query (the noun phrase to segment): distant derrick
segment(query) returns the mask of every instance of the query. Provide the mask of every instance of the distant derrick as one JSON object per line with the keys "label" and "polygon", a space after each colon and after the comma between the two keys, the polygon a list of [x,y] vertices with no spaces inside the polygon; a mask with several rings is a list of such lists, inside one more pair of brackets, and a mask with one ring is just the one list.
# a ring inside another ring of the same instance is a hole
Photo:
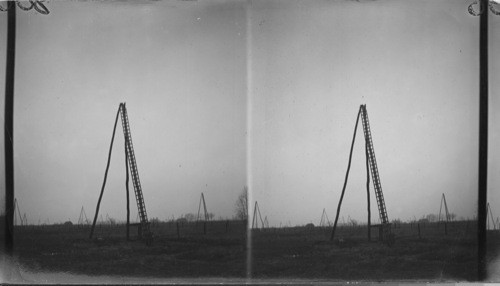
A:
{"label": "distant derrick", "polygon": [[450,216],[447,205],[445,194],[443,192],[440,205],[440,210],[438,216],[438,222],[442,221],[441,220],[441,214],[443,203],[444,203],[445,208],[446,222],[449,222],[450,220]]}
{"label": "distant derrick", "polygon": [[200,215],[201,207],[203,204],[204,216],[204,221],[208,221],[209,219],[209,213],[208,213],[205,201],[204,195],[202,192],[200,198],[198,213],[197,216],[197,221],[201,220],[200,219]]}
{"label": "distant derrick", "polygon": [[260,219],[261,225],[260,223],[261,227],[260,228],[265,228],[267,223],[267,216],[266,219],[266,224],[265,222],[262,218],[260,210],[258,204],[257,200],[255,203],[253,216],[252,225],[252,229],[257,228],[259,228],[258,217],[256,216],[258,215]]}
{"label": "distant derrick", "polygon": [[82,206],[80,214],[77,225],[86,225],[90,224],[90,223],[86,215],[86,213],[83,206]]}
{"label": "distant derrick", "polygon": [[331,223],[328,217],[325,209],[323,209],[323,211],[320,222],[319,226],[322,227],[326,227],[331,226]]}

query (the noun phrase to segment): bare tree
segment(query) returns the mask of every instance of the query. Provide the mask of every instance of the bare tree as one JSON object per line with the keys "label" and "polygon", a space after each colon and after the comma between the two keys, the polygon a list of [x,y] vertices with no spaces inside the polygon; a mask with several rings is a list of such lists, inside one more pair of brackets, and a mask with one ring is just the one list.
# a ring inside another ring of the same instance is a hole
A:
{"label": "bare tree", "polygon": [[212,213],[208,213],[208,216],[209,220],[214,220],[212,219],[216,216]]}
{"label": "bare tree", "polygon": [[183,218],[185,218],[188,222],[192,222],[197,220],[197,215],[193,213],[188,213],[184,215],[183,214]]}
{"label": "bare tree", "polygon": [[242,192],[238,197],[238,198],[236,202],[236,209],[235,207],[236,214],[236,218],[240,220],[247,220],[248,218],[248,188],[245,186],[242,191]]}
{"label": "bare tree", "polygon": [[438,216],[434,214],[428,214],[424,217],[430,222],[434,222],[438,221]]}
{"label": "bare tree", "polygon": [[455,220],[456,216],[456,214],[454,213],[450,213],[449,216],[450,220],[453,221]]}

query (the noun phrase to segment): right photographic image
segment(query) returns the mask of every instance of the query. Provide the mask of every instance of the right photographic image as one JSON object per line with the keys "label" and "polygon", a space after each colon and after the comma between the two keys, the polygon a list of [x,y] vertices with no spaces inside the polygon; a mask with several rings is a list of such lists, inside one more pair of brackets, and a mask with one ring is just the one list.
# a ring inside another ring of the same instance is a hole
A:
{"label": "right photographic image", "polygon": [[[247,274],[254,279],[330,279],[365,281],[415,280],[420,281],[474,281],[478,279],[478,196],[480,133],[480,12],[490,12],[490,51],[494,50],[500,39],[494,31],[500,25],[493,1],[486,10],[472,1],[252,1],[247,11],[249,127],[248,158],[249,201],[248,206],[250,253],[247,258]],[[496,99],[494,75],[499,73],[500,62],[495,53],[490,52],[490,101],[488,172],[487,220],[487,281],[498,281],[498,256],[500,197],[497,193],[499,164],[497,115],[494,111],[500,104]]]}

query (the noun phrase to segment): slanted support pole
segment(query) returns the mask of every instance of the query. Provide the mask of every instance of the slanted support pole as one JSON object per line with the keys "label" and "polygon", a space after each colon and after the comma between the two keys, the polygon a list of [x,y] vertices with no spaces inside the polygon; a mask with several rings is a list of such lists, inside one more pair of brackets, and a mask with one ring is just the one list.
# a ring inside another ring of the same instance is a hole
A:
{"label": "slanted support pole", "polygon": [[369,186],[370,180],[369,158],[368,147],[368,143],[366,137],[365,139],[365,150],[366,160],[367,180],[366,184],[367,194],[367,205],[368,219],[367,217],[368,230],[367,237],[368,241],[371,241],[371,219],[370,200],[370,190]]}
{"label": "slanted support pole", "polygon": [[342,202],[344,196],[347,183],[351,164],[352,158],[353,149],[355,141],[356,133],[361,112],[361,107],[360,109],[357,116],[354,132],[351,146],[350,151],[348,165],[345,177],[345,179],[342,191],[337,210],[336,216],[330,238],[330,241],[332,241],[334,237],[339,215]]}
{"label": "slanted support pole", "polygon": [[129,189],[129,172],[128,157],[127,146],[128,145],[124,144],[125,148],[125,157],[126,177],[126,202],[127,214],[126,231],[126,235],[127,241],[130,240],[130,208]]}
{"label": "slanted support pole", "polygon": [[100,205],[106,183],[108,173],[109,169],[111,156],[112,152],[113,144],[116,131],[116,128],[121,107],[121,105],[118,109],[115,120],[112,136],[109,150],[107,164],[105,172],[104,179],[101,190],[97,205],[95,214],[91,230],[89,237],[89,239],[92,239],[95,227],[96,222],[97,222]]}

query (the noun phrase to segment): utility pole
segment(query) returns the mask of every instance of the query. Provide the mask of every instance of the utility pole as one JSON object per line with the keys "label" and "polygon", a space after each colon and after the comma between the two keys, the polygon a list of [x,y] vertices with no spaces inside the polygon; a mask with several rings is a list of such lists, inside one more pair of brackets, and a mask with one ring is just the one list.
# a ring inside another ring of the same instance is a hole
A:
{"label": "utility pole", "polygon": [[13,2],[8,2],[8,12],[7,35],[7,47],[5,90],[4,134],[5,162],[6,204],[5,211],[6,209],[5,238],[5,252],[10,255],[12,255],[14,230],[13,224],[14,214],[14,171],[13,148],[13,122],[14,100],[14,81],[15,59],[16,24],[16,8]]}
{"label": "utility pole", "polygon": [[[487,239],[486,233],[487,221],[487,172],[488,150],[488,9],[495,15],[500,15],[500,12],[494,8],[493,3],[488,0],[477,0],[469,6],[468,10],[471,15],[480,17],[479,38],[479,157],[478,190],[478,215],[477,219],[478,259],[478,280],[481,281],[485,279],[487,275],[486,265]],[[478,5],[480,10],[479,12],[474,11],[474,5]]]}
{"label": "utility pole", "polygon": [[487,250],[486,223],[487,179],[488,145],[488,61],[488,14],[487,9],[489,0],[481,0],[481,4],[483,11],[480,16],[480,61],[479,65],[480,69],[479,116],[479,151],[478,202],[478,280],[481,281],[485,279],[487,275],[486,254]]}
{"label": "utility pole", "polygon": [[481,4],[483,11],[480,16],[480,64],[479,62],[480,72],[479,111],[479,154],[478,199],[478,280],[481,281],[485,279],[487,275],[486,254],[487,250],[486,223],[487,179],[488,145],[488,62],[488,14],[487,9],[489,0],[481,0]]}
{"label": "utility pole", "polygon": [[4,244],[6,253],[8,255],[12,254],[14,230],[13,226],[14,214],[14,168],[13,149],[14,135],[13,131],[14,105],[15,52],[16,46],[16,5],[26,11],[34,9],[41,14],[46,15],[50,12],[40,0],[29,1],[29,7],[24,6],[18,1],[6,1],[6,7],[0,6],[0,11],[7,12],[7,33],[6,56],[5,94],[4,119],[4,143],[5,165],[5,226],[4,230],[5,234],[5,240]]}

